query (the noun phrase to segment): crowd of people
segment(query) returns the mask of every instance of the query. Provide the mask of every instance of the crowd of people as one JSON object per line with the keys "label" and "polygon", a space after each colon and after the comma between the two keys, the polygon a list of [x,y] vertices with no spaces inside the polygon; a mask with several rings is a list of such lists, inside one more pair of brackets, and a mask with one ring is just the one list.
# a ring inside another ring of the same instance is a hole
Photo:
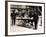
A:
{"label": "crowd of people", "polygon": [[[28,7],[30,8],[22,9],[24,8],[19,8],[15,9],[11,12],[14,12],[12,13],[11,14],[12,25],[15,25],[17,23],[14,21],[19,20],[21,20],[20,24],[21,22],[22,24],[22,26],[27,27],[25,26],[31,27],[32,26],[33,28],[33,23],[34,21],[35,28],[33,29],[37,29],[37,26],[39,17],[37,16],[41,15],[41,8],[37,7]],[[21,17],[17,19],[16,17]]]}

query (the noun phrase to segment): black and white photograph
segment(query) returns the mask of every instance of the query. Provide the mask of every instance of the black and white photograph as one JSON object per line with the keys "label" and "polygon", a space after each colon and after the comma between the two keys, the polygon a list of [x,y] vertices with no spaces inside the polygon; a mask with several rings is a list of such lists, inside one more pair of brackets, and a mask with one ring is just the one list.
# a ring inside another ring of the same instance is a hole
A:
{"label": "black and white photograph", "polygon": [[44,4],[39,3],[35,3],[31,2],[33,3],[21,2],[8,2],[7,9],[7,13],[8,19],[7,17],[8,21],[7,25],[8,27],[8,35],[18,35],[23,34],[21,35],[26,34],[31,34],[44,33]]}

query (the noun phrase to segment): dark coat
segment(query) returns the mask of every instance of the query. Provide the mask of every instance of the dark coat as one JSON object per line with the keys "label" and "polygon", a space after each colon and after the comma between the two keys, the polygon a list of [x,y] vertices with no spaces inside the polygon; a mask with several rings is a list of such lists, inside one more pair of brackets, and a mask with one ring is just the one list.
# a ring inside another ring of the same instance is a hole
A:
{"label": "dark coat", "polygon": [[11,18],[14,19],[16,18],[16,14],[15,13],[11,13]]}

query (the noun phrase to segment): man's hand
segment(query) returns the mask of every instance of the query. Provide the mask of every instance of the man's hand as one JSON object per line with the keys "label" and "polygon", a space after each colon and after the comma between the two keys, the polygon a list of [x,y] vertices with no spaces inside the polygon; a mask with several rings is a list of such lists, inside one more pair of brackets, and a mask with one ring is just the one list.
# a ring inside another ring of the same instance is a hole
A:
{"label": "man's hand", "polygon": [[32,19],[33,19],[33,17],[29,18]]}

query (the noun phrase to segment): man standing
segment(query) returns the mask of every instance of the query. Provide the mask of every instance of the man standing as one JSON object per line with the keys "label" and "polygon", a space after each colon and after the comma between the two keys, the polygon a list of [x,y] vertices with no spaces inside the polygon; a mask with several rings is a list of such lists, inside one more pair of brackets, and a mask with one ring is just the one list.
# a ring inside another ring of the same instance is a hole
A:
{"label": "man standing", "polygon": [[15,25],[16,14],[14,9],[13,13],[11,13],[12,25]]}
{"label": "man standing", "polygon": [[38,12],[36,6],[34,10],[34,14],[33,19],[35,20],[33,20],[35,24],[35,28],[33,29],[37,29],[38,19]]}

